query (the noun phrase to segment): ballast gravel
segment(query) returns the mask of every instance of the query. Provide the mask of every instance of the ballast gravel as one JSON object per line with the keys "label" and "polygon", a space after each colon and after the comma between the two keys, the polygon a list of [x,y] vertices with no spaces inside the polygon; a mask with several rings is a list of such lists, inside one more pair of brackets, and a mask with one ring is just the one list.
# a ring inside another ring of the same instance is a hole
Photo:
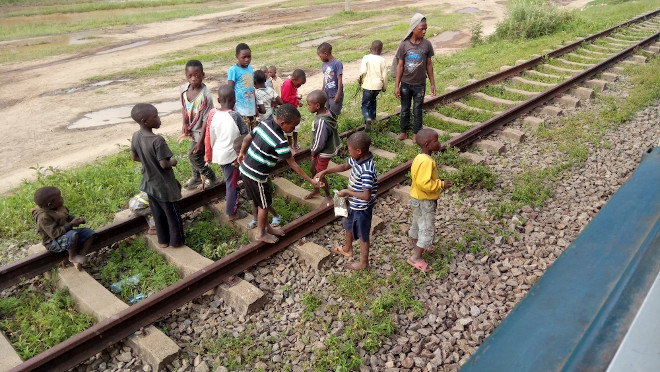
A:
{"label": "ballast gravel", "polygon": [[[518,121],[511,126],[526,131],[529,138],[522,144],[507,143],[507,152],[500,156],[487,155],[485,164],[498,174],[495,191],[472,190],[442,195],[436,219],[436,234],[448,241],[461,241],[465,233],[476,227],[490,237],[484,240],[481,253],[455,252],[446,275],[430,274],[416,290],[415,297],[425,303],[424,315],[417,318],[405,313],[397,313],[393,318],[396,330],[372,356],[359,347],[363,371],[456,371],[480,345],[624,182],[638,165],[642,151],[660,142],[660,102],[655,102],[615,130],[608,130],[603,139],[604,146],[593,149],[582,165],[566,172],[552,187],[553,196],[540,208],[524,207],[503,221],[490,217],[487,211],[493,200],[500,200],[501,190],[511,186],[515,175],[525,171],[526,166],[537,168],[551,166],[556,160],[552,152],[539,150],[545,145]],[[182,349],[180,356],[167,366],[167,371],[227,371],[225,367],[214,367],[226,362],[221,350],[213,357],[200,354],[199,344],[204,341],[227,335],[267,342],[266,352],[250,364],[242,364],[241,370],[304,371],[311,366],[315,349],[322,347],[329,336],[343,334],[346,324],[323,311],[325,305],[342,308],[352,316],[355,311],[350,302],[331,290],[330,276],[346,274],[344,257],[333,257],[322,272],[312,271],[288,249],[245,273],[244,278],[267,294],[268,300],[262,310],[244,317],[236,314],[217,296],[204,297],[179,309],[157,323]],[[379,200],[374,213],[387,222],[385,227],[373,240],[371,254],[372,269],[383,278],[393,271],[395,261],[404,261],[411,251],[406,234],[411,212],[409,207],[388,196]],[[74,369],[80,371],[102,370],[121,371],[138,370],[151,371],[130,349],[119,344]],[[344,234],[339,221],[305,238],[329,249],[343,241]],[[329,330],[319,331],[304,318],[303,296],[310,292],[315,293],[324,301],[312,318],[330,324]],[[623,77],[604,94],[625,94],[629,82]],[[551,127],[562,119],[558,118],[545,121]],[[385,246],[395,248],[384,252]],[[587,108],[593,103],[582,103]]]}

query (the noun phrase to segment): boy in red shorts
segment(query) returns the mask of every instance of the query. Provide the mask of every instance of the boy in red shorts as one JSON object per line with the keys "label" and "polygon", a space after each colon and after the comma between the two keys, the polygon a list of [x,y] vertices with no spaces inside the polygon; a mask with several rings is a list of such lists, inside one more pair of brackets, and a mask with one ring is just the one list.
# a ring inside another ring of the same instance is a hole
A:
{"label": "boy in red shorts", "polygon": [[[321,90],[315,90],[308,95],[306,100],[309,112],[316,115],[313,125],[311,153],[312,158],[311,167],[312,178],[319,172],[327,169],[330,159],[336,155],[341,146],[341,142],[339,137],[336,118],[330,112],[326,107],[327,97],[326,93]],[[326,183],[323,187],[325,194],[324,203],[328,204],[332,202],[329,187]],[[305,199],[310,199],[320,195],[320,189],[315,187],[312,192],[305,197]]]}

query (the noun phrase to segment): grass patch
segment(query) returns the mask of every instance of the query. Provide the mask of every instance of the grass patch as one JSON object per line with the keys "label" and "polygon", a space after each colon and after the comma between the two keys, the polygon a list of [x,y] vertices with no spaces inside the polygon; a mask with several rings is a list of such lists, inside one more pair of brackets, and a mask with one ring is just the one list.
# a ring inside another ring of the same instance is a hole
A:
{"label": "grass patch", "polygon": [[482,112],[450,106],[442,106],[435,110],[446,116],[462,120],[473,122],[483,122],[493,117],[495,114],[484,112]]}
{"label": "grass patch", "polygon": [[503,85],[490,85],[480,88],[480,92],[492,97],[500,98],[512,101],[524,101],[528,99],[526,95],[510,92],[505,90]]}
{"label": "grass patch", "polygon": [[536,38],[554,33],[563,29],[567,23],[571,22],[575,17],[573,11],[561,10],[544,0],[513,0],[507,5],[508,11],[507,17],[502,21],[497,24],[495,32],[493,36],[495,38],[512,40]]}
{"label": "grass patch", "polygon": [[[154,8],[178,5],[186,5],[212,2],[208,0],[150,0],[148,1],[126,1],[120,2],[74,1],[60,2],[53,4],[48,1],[39,2],[35,1],[23,5],[29,8],[17,11],[10,11],[1,15],[0,18],[8,18],[22,16],[26,16],[57,14],[84,13],[87,12],[113,10]],[[0,2],[0,9],[4,4]]]}
{"label": "grass patch", "polygon": [[477,108],[493,112],[498,112],[505,111],[508,107],[503,105],[498,105],[492,102],[478,98],[470,95],[461,99],[460,98],[460,102],[466,105]]}
{"label": "grass patch", "polygon": [[112,288],[113,283],[121,283],[115,292],[125,302],[130,303],[131,299],[140,294],[145,297],[177,282],[181,277],[176,266],[169,265],[162,256],[147,247],[145,238],[138,238],[131,241],[124,241],[120,243],[119,247],[111,252],[108,262],[101,271],[101,280],[105,287]]}
{"label": "grass patch", "polygon": [[7,337],[21,358],[26,360],[60,343],[90,327],[95,322],[91,316],[76,312],[74,308],[74,302],[66,289],[56,289],[52,281],[45,280],[43,287],[36,290],[32,288],[26,288],[18,290],[16,295],[0,299],[0,329]]}
{"label": "grass patch", "polygon": [[208,258],[213,260],[217,260],[239,249],[241,245],[248,244],[247,234],[242,234],[228,226],[220,224],[211,211],[205,210],[201,212],[200,217],[194,220],[190,226],[184,228],[184,232],[187,244],[190,248]]}
{"label": "grass patch", "polygon": [[222,335],[216,338],[203,338],[199,346],[192,346],[198,352],[209,356],[209,358],[222,361],[221,365],[232,371],[244,370],[246,365],[251,365],[271,354],[272,347],[266,342],[254,338],[248,331],[244,331],[236,335],[226,331]]}

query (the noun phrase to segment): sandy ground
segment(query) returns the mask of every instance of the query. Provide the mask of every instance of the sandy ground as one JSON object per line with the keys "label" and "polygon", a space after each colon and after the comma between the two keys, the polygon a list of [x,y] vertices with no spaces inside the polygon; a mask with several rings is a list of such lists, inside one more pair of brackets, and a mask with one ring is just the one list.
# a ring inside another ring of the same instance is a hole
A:
{"label": "sandy ground", "polygon": [[[167,102],[159,108],[163,124],[160,133],[176,133],[180,127],[180,114],[173,100],[177,95],[181,79],[166,81],[160,78],[146,79],[92,86],[84,82],[86,78],[104,73],[110,73],[151,64],[159,56],[212,41],[236,38],[247,34],[328,16],[344,8],[335,6],[300,7],[293,10],[266,12],[248,12],[238,9],[182,19],[120,29],[103,30],[95,36],[112,40],[113,45],[92,53],[51,57],[22,64],[0,64],[0,129],[6,144],[0,150],[1,195],[19,185],[22,180],[36,178],[35,168],[48,167],[66,168],[93,161],[99,157],[114,153],[122,145],[128,145],[131,134],[137,129],[129,116],[130,106],[138,102]],[[445,0],[440,4],[434,0],[367,0],[351,4],[354,10],[409,6],[443,6],[448,14],[464,8],[476,8],[482,11],[472,14],[481,21],[486,34],[492,33],[497,22],[505,16],[505,2],[493,0]],[[469,45],[469,30],[456,30],[462,33],[450,40],[434,42],[437,54],[451,53]],[[66,128],[89,113],[110,108],[120,112],[116,124],[99,116],[86,118],[86,124],[99,125],[89,129],[68,129]],[[344,79],[348,82],[357,80],[359,61],[344,65]],[[300,90],[304,94],[318,87],[315,81],[322,81],[320,76],[312,75]],[[578,8],[587,4],[587,0],[560,0],[561,5]],[[254,0],[251,5],[276,3],[276,0]],[[237,22],[249,22],[250,27],[235,27]],[[103,94],[95,93],[102,87]]]}

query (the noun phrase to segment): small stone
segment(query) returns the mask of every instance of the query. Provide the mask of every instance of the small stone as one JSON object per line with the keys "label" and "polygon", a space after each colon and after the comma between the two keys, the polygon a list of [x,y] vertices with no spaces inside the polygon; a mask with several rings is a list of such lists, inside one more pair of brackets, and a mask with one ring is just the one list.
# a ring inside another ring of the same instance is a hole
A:
{"label": "small stone", "polygon": [[124,352],[118,355],[117,355],[116,359],[121,362],[127,363],[128,362],[132,359],[132,355],[131,355],[130,351],[128,352]]}

